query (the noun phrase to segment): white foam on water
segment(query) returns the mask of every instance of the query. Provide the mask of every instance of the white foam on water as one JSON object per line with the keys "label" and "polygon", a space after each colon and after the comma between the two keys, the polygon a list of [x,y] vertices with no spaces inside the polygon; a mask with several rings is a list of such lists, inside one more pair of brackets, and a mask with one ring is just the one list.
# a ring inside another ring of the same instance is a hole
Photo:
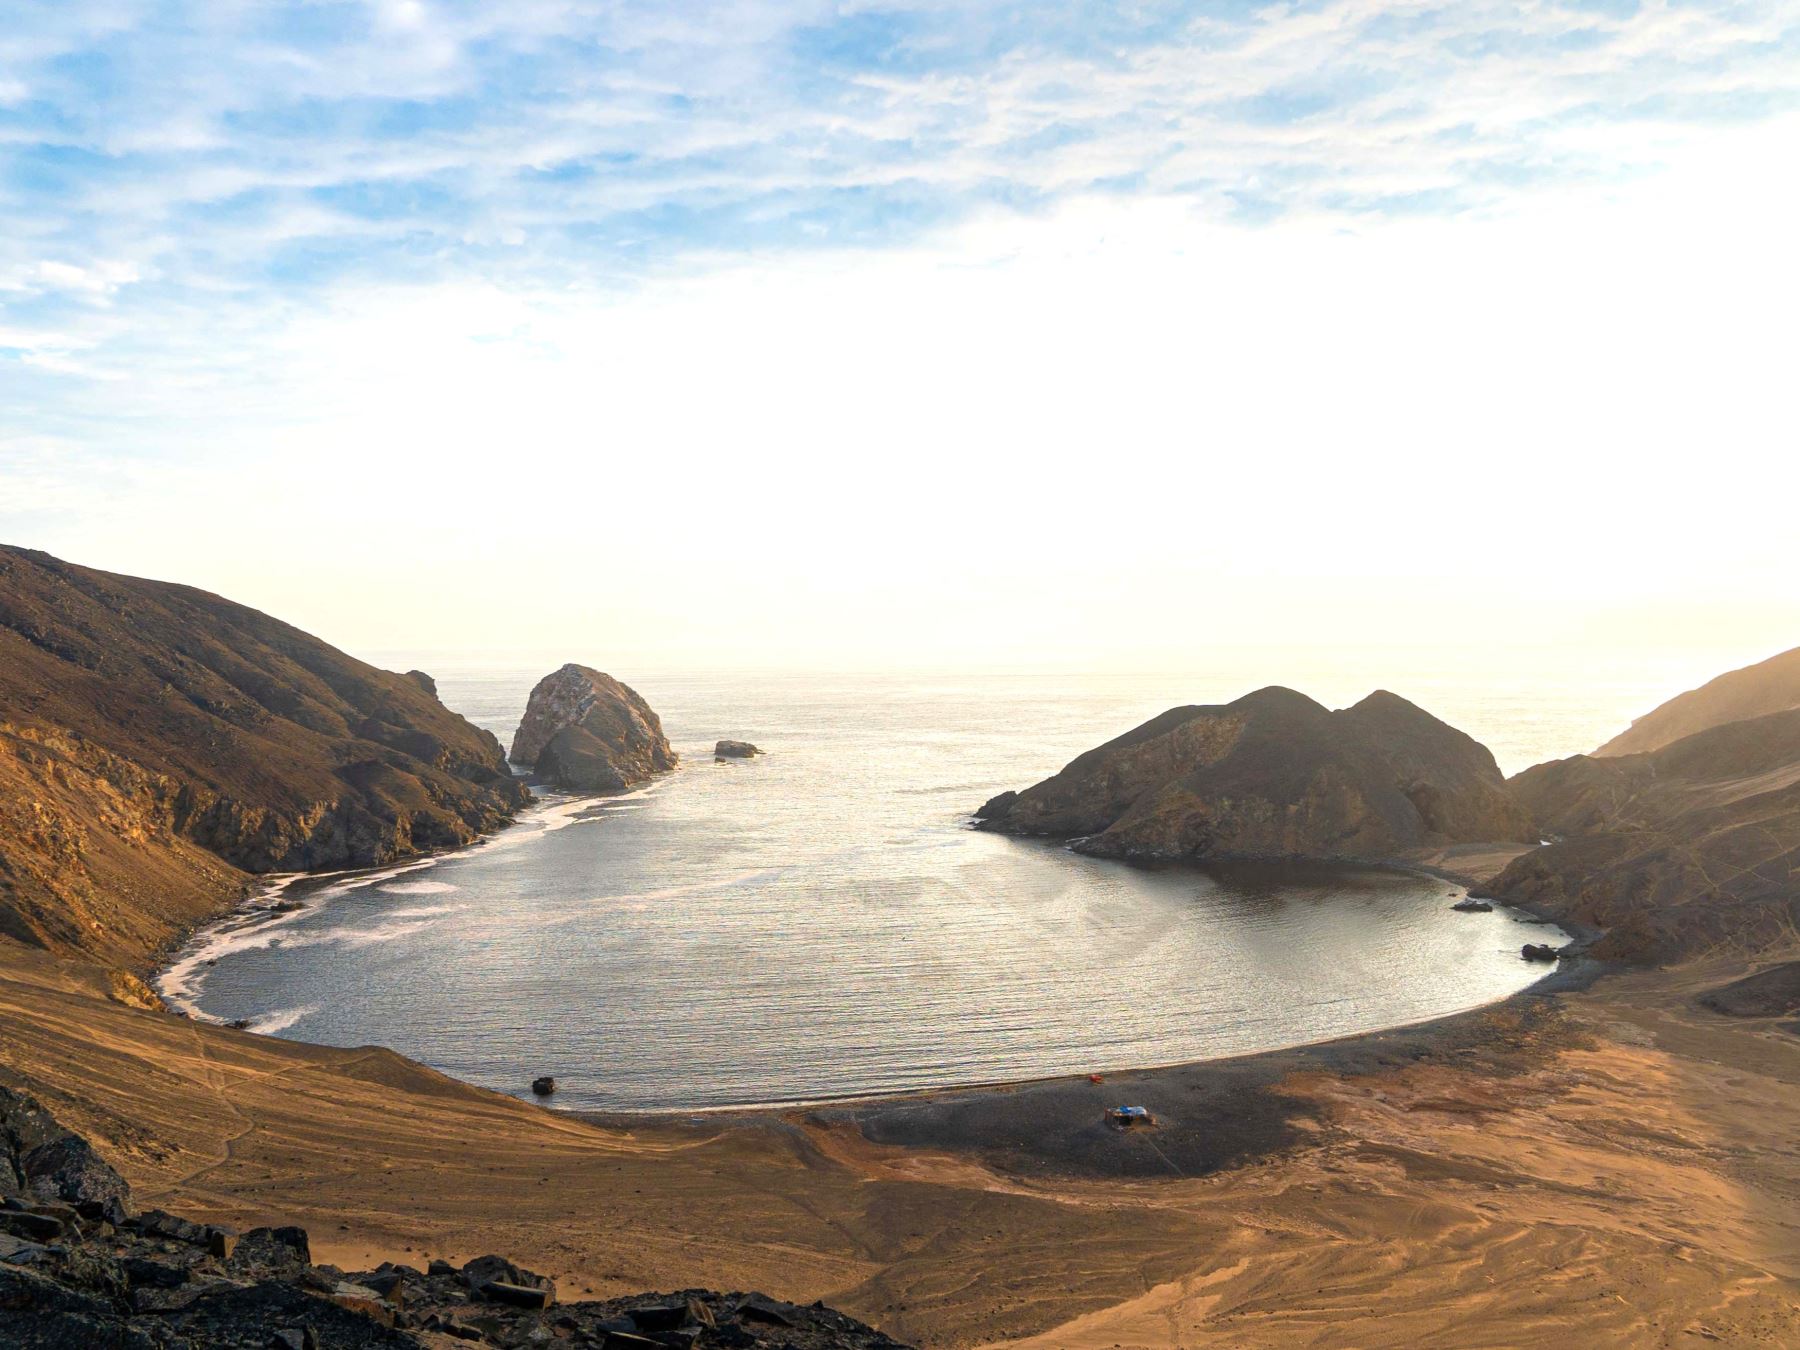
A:
{"label": "white foam on water", "polygon": [[168,1004],[197,1019],[218,1022],[225,1020],[202,1013],[197,1002],[209,964],[230,952],[270,946],[277,930],[307,911],[304,907],[285,912],[274,911],[287,890],[297,882],[308,879],[308,874],[294,873],[271,877],[262,890],[241,908],[195,933],[168,968],[156,977],[155,989]]}
{"label": "white foam on water", "polygon": [[[168,1004],[195,1018],[217,1023],[225,1020],[202,1012],[198,1004],[210,964],[236,953],[282,945],[301,947],[340,942],[359,947],[400,935],[396,929],[336,930],[294,937],[277,932],[300,915],[319,908],[335,898],[372,887],[394,894],[438,894],[457,890],[452,884],[425,880],[395,882],[398,878],[433,869],[448,857],[518,845],[586,820],[601,819],[610,804],[648,795],[655,785],[607,799],[553,795],[523,814],[512,825],[455,854],[437,854],[374,870],[345,869],[331,872],[281,874],[269,877],[257,895],[222,919],[197,931],[167,968],[154,979],[155,988]],[[309,894],[305,907],[284,913],[271,913],[289,888],[302,881],[330,882]]]}
{"label": "white foam on water", "polygon": [[290,1028],[303,1019],[319,1011],[319,1005],[314,1004],[274,1011],[252,1020],[246,1029],[254,1034],[271,1035]]}

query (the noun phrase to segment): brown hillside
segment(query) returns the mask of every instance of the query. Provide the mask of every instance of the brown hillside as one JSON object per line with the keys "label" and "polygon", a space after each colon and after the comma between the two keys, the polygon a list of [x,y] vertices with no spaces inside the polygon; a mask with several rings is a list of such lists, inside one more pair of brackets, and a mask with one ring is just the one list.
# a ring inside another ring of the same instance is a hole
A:
{"label": "brown hillside", "polygon": [[413,852],[465,843],[503,822],[526,800],[494,738],[443,707],[418,679],[376,669],[264,614],[194,588],[121,576],[67,564],[40,552],[0,546],[0,933],[43,947],[77,950],[132,966],[239,890],[245,873],[376,864]]}

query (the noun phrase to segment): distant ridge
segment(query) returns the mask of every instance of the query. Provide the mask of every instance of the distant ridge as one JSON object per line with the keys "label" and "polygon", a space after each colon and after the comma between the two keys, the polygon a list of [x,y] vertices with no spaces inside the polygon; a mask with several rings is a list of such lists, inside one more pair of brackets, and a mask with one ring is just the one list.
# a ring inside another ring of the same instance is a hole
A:
{"label": "distant ridge", "polygon": [[1800,648],[1796,648],[1759,663],[1720,675],[1706,684],[1675,697],[1632,723],[1631,727],[1593,752],[1598,756],[1614,756],[1655,751],[1685,737],[1727,723],[1800,708]]}

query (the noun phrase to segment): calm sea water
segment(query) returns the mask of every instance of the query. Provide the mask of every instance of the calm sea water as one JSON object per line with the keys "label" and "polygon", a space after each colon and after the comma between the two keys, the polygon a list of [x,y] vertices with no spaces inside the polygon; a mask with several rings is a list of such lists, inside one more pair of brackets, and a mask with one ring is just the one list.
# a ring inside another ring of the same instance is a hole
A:
{"label": "calm sea water", "polygon": [[[645,790],[610,800],[547,798],[514,827],[467,851],[377,872],[277,882],[290,913],[241,915],[201,937],[164,977],[164,991],[201,1014],[310,1042],[386,1045],[466,1080],[521,1094],[538,1073],[558,1077],[558,1104],[578,1108],[673,1109],[796,1100],[1168,1063],[1293,1044],[1437,1015],[1501,998],[1540,974],[1517,958],[1520,943],[1545,935],[1508,914],[1455,915],[1445,884],[1372,869],[1138,867],[968,830],[967,813],[993,793],[1041,779],[1081,751],[1176,703],[1229,699],[1264,681],[1224,668],[1206,675],[720,676],[619,672],[657,707],[684,766]],[[1508,768],[1592,746],[1669,691],[1639,671],[1567,699],[1420,675],[1401,691],[1488,741]],[[384,665],[432,669],[445,702],[509,742],[531,684],[556,661],[503,666],[389,653]],[[1338,706],[1375,684],[1337,666],[1296,684]],[[749,763],[714,764],[709,748],[723,736],[753,740],[769,753]]]}

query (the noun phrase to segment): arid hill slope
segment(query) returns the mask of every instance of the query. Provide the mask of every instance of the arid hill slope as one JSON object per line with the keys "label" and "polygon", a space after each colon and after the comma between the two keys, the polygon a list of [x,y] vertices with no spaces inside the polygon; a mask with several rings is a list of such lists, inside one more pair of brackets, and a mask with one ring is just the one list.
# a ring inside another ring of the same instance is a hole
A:
{"label": "arid hill slope", "polygon": [[1753,665],[1721,675],[1702,686],[1680,695],[1633,722],[1632,726],[1593,753],[1600,756],[1617,756],[1658,750],[1680,739],[1717,726],[1800,707],[1800,647]]}
{"label": "arid hill slope", "polygon": [[1619,959],[1661,961],[1768,951],[1793,939],[1800,908],[1800,709],[1713,727],[1649,753],[1606,757],[1578,756],[1533,767],[1509,781],[1518,798],[1559,841],[1518,858],[1491,884],[1492,894],[1608,931],[1596,951]]}
{"label": "arid hill slope", "polygon": [[1396,695],[1380,690],[1349,709],[1333,711],[1292,690],[1271,686],[1225,705],[1178,707],[1074,760],[1057,775],[1021,793],[994,799],[978,812],[983,827],[1004,833],[1080,837],[1079,850],[1103,856],[1387,858],[1422,846],[1481,841],[1531,841],[1529,817],[1512,799],[1491,754],[1482,745]]}
{"label": "arid hill slope", "polygon": [[379,863],[415,851],[465,843],[506,820],[528,797],[507,769],[498,741],[440,705],[421,678],[376,669],[264,614],[194,588],[115,575],[64,563],[44,553],[0,546],[0,935],[131,967],[238,891],[246,873]]}

